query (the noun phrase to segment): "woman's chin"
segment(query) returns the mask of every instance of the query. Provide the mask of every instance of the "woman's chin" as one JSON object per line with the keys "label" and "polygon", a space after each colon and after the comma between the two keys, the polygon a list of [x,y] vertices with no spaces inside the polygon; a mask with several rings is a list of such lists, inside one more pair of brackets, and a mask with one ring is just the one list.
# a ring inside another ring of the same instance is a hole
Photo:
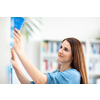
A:
{"label": "woman's chin", "polygon": [[56,59],[60,62],[62,61],[58,58]]}

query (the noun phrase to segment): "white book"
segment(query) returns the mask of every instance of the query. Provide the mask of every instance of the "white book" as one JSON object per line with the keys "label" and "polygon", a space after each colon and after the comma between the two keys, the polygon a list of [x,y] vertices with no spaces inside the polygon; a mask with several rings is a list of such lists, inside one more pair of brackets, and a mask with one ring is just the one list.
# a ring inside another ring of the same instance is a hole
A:
{"label": "white book", "polygon": [[52,60],[53,71],[57,69],[58,65],[58,64],[56,60],[54,60],[53,62]]}
{"label": "white book", "polygon": [[48,53],[51,53],[51,42],[48,42]]}
{"label": "white book", "polygon": [[42,71],[45,71],[46,69],[46,62],[44,60],[42,63]]}
{"label": "white book", "polygon": [[57,43],[55,42],[53,42],[53,53],[56,53],[57,49]]}

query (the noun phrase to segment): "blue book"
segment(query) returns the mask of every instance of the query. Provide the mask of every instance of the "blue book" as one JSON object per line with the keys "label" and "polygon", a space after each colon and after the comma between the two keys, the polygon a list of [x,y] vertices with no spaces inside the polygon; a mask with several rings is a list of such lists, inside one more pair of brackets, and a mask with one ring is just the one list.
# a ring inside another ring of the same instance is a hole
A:
{"label": "blue book", "polygon": [[21,29],[24,23],[25,19],[21,17],[14,17],[14,27],[18,29],[18,30],[22,30]]}
{"label": "blue book", "polygon": [[60,43],[58,41],[57,43],[57,53],[59,51],[60,47]]}
{"label": "blue book", "polygon": [[53,42],[51,42],[51,54],[53,51]]}

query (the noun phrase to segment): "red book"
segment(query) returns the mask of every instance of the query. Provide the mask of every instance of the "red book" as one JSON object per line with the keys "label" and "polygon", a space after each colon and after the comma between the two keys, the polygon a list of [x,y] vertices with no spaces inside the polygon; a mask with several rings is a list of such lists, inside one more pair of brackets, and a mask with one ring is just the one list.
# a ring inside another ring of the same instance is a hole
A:
{"label": "red book", "polygon": [[46,70],[48,70],[48,60],[45,60],[46,64]]}

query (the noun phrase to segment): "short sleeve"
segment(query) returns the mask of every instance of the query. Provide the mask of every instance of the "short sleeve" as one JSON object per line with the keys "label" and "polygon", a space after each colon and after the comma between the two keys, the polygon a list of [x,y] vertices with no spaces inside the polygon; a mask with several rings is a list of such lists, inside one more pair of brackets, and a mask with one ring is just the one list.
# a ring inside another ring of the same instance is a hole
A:
{"label": "short sleeve", "polygon": [[71,69],[61,72],[49,73],[45,74],[47,75],[47,84],[80,84],[80,74],[77,70],[73,69]]}
{"label": "short sleeve", "polygon": [[58,73],[49,73],[45,74],[47,75],[47,84],[70,84],[71,82],[70,83],[71,80],[67,78],[66,79],[64,73],[60,72],[56,72]]}

